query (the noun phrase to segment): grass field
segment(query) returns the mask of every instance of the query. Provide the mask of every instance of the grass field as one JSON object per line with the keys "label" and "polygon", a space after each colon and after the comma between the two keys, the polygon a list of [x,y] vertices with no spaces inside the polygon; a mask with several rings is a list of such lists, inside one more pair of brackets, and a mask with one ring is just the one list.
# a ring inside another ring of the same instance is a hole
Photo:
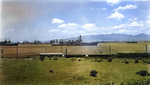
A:
{"label": "grass field", "polygon": [[98,46],[111,46],[111,54],[124,53],[146,53],[146,44],[147,46],[147,52],[150,53],[150,43],[144,43],[140,42],[138,43],[98,43]]}
{"label": "grass field", "polygon": [[[141,80],[149,78],[150,76],[143,76],[145,77],[136,74],[136,72],[143,70],[149,71],[148,70],[148,64],[142,62],[142,60],[139,60],[139,63],[134,63],[134,59],[127,59],[129,62],[129,64],[125,64],[123,59],[112,59],[112,62],[107,62],[108,59],[104,59],[98,58],[96,62],[95,58],[58,58],[58,60],[53,60],[52,57],[50,61],[47,57],[44,61],[39,61],[39,57],[35,56],[36,57],[32,60],[26,59],[14,59],[2,58],[0,62],[1,69],[0,76],[1,74],[0,84],[3,85],[67,85],[65,84],[72,85],[91,85],[106,84],[112,82],[116,84],[120,84],[121,82],[128,83],[126,82],[131,82],[131,83],[140,79]],[[97,77],[95,77],[89,76],[91,70],[95,70],[98,71]],[[53,73],[48,71],[53,70]],[[102,62],[97,62],[97,61],[101,61]],[[80,63],[79,59],[81,59]]]}

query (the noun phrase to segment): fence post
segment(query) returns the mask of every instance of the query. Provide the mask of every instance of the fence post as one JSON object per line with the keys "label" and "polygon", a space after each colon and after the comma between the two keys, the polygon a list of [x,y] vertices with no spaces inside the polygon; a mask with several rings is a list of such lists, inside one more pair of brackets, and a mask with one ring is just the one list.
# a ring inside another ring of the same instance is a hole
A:
{"label": "fence post", "polygon": [[66,50],[66,56],[67,54],[67,48]]}
{"label": "fence post", "polygon": [[18,45],[17,48],[17,59],[19,54],[18,53]]}
{"label": "fence post", "polygon": [[109,53],[111,56],[111,46],[109,46]]}
{"label": "fence post", "polygon": [[146,53],[148,53],[147,50],[147,43],[146,46]]}
{"label": "fence post", "polygon": [[1,51],[2,55],[2,59],[3,57],[4,50],[2,49]]}

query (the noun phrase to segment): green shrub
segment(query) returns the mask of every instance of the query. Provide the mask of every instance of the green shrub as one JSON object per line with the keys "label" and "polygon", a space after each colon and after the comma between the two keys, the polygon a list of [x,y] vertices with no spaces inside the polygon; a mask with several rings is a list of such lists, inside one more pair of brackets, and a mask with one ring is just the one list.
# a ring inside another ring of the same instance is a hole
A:
{"label": "green shrub", "polygon": [[139,63],[139,62],[136,58],[134,63]]}
{"label": "green shrub", "polygon": [[138,74],[142,76],[148,76],[149,75],[147,71],[143,70],[144,71],[140,71],[135,74]]}
{"label": "green shrub", "polygon": [[135,82],[127,82],[127,85],[150,85],[150,78],[146,79],[139,80],[141,79],[137,80],[132,80]]}
{"label": "green shrub", "polygon": [[124,58],[123,59],[123,63],[128,64],[129,64],[129,61]]}
{"label": "green shrub", "polygon": [[142,59],[140,58],[145,58],[149,57],[149,54],[147,53],[117,53],[115,56],[118,58],[137,58]]}
{"label": "green shrub", "polygon": [[90,72],[90,76],[97,77],[97,73],[99,73],[95,70],[93,70]]}
{"label": "green shrub", "polygon": [[51,56],[46,56],[50,59],[48,60],[51,60]]}
{"label": "green shrub", "polygon": [[125,85],[122,81],[120,84],[121,85]]}
{"label": "green shrub", "polygon": [[58,60],[58,57],[55,57],[54,55],[53,60]]}
{"label": "green shrub", "polygon": [[150,60],[146,59],[141,60],[145,63],[150,64]]}
{"label": "green shrub", "polygon": [[125,61],[125,64],[129,64],[129,61]]}
{"label": "green shrub", "polygon": [[39,60],[40,59],[42,61],[44,61],[44,56],[40,56]]}
{"label": "green shrub", "polygon": [[78,60],[81,61],[81,59]]}
{"label": "green shrub", "polygon": [[112,62],[112,59],[110,58],[109,57],[108,62]]}

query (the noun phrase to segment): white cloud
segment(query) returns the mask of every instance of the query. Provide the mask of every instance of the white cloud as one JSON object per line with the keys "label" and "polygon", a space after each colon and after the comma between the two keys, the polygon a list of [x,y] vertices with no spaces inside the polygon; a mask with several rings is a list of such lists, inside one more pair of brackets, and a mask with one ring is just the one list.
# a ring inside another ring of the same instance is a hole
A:
{"label": "white cloud", "polygon": [[107,17],[107,19],[113,18],[119,20],[120,20],[124,18],[124,15],[116,11],[116,12]]}
{"label": "white cloud", "polygon": [[115,11],[121,10],[132,9],[136,9],[137,7],[137,6],[129,4],[129,5],[124,6],[126,7],[121,7],[121,6],[114,10]]}
{"label": "white cloud", "polygon": [[141,29],[146,29],[144,28],[138,28]]}
{"label": "white cloud", "polygon": [[118,4],[119,2],[119,0],[105,0],[108,2],[106,3]]}
{"label": "white cloud", "polygon": [[108,4],[112,6],[119,3],[121,1],[117,0],[106,0]]}
{"label": "white cloud", "polygon": [[13,31],[15,29],[12,28],[11,29],[7,29],[4,31]]}
{"label": "white cloud", "polygon": [[140,22],[139,23],[134,21],[135,22],[130,23],[129,26],[132,27],[143,27],[144,25],[142,21]]}
{"label": "white cloud", "polygon": [[67,33],[69,31],[62,31],[63,33]]}
{"label": "white cloud", "polygon": [[148,0],[133,0],[136,1],[150,1]]}
{"label": "white cloud", "polygon": [[59,28],[63,28],[72,27],[78,27],[79,25],[75,23],[69,23],[67,24],[63,24],[58,26]]}
{"label": "white cloud", "polygon": [[67,24],[63,24],[58,26],[59,28],[63,28],[67,27]]}
{"label": "white cloud", "polygon": [[131,21],[136,21],[138,19],[136,17],[132,17],[127,20]]}
{"label": "white cloud", "polygon": [[53,29],[49,30],[49,32],[57,32],[61,30],[59,29]]}
{"label": "white cloud", "polygon": [[90,24],[86,24],[82,26],[81,27],[87,30],[96,30],[97,29],[96,24],[92,23],[88,23]]}
{"label": "white cloud", "polygon": [[71,26],[78,26],[78,24],[74,23],[69,23],[66,25]]}
{"label": "white cloud", "polygon": [[128,31],[129,30],[122,29],[116,32],[117,33],[127,33]]}
{"label": "white cloud", "polygon": [[149,29],[150,26],[150,21],[145,21],[146,24]]}
{"label": "white cloud", "polygon": [[91,8],[88,10],[93,10],[95,8]]}
{"label": "white cloud", "polygon": [[149,14],[147,18],[149,18],[150,20],[150,16]]}
{"label": "white cloud", "polygon": [[112,27],[112,29],[116,29],[123,28],[126,26],[123,24],[120,25]]}
{"label": "white cloud", "polygon": [[145,33],[150,35],[150,30],[146,31]]}
{"label": "white cloud", "polygon": [[96,9],[99,10],[106,10],[106,8],[100,8],[102,9],[98,8]]}
{"label": "white cloud", "polygon": [[106,10],[106,8],[102,8],[102,10]]}
{"label": "white cloud", "polygon": [[106,10],[106,8],[91,8],[88,10]]}
{"label": "white cloud", "polygon": [[150,21],[144,21],[148,24],[150,24]]}
{"label": "white cloud", "polygon": [[121,0],[91,0],[89,1],[100,2],[105,1],[111,6],[112,6],[119,3]]}
{"label": "white cloud", "polygon": [[116,32],[116,33],[125,34],[130,34],[134,35],[140,33],[139,30],[130,30],[122,29],[117,31]]}
{"label": "white cloud", "polygon": [[64,23],[64,20],[59,19],[55,18],[52,20],[52,24],[54,24],[58,23],[59,24]]}

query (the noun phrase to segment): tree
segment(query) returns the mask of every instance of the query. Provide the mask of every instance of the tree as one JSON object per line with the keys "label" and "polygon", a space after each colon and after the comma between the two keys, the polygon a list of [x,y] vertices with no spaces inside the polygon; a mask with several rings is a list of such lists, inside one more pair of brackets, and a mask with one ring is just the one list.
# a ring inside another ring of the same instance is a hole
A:
{"label": "tree", "polygon": [[34,44],[41,44],[41,42],[37,40],[34,40]]}
{"label": "tree", "polygon": [[58,39],[56,39],[56,43],[58,43]]}
{"label": "tree", "polygon": [[17,41],[17,45],[18,44],[21,42]]}
{"label": "tree", "polygon": [[62,39],[60,39],[60,45],[63,45],[64,43]]}
{"label": "tree", "polygon": [[26,39],[25,41],[24,39],[23,44],[29,44],[29,43]]}
{"label": "tree", "polygon": [[9,41],[8,39],[7,43],[11,43],[10,39]]}
{"label": "tree", "polygon": [[53,39],[53,43],[55,43],[55,39]]}
{"label": "tree", "polygon": [[51,44],[54,42],[51,40],[50,43]]}

